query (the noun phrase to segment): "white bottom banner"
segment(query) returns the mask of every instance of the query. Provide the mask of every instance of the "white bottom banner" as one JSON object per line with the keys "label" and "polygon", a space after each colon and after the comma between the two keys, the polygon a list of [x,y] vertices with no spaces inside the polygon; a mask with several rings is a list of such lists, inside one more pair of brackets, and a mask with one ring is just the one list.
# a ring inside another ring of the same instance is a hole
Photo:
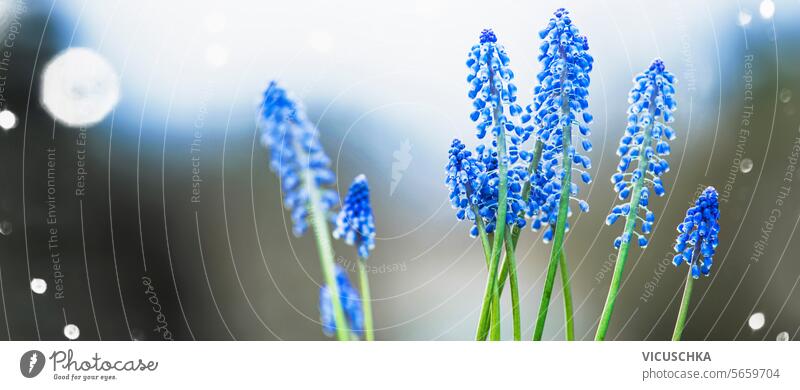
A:
{"label": "white bottom banner", "polygon": [[799,367],[800,343],[794,342],[572,342],[515,343],[437,342],[378,342],[372,343],[295,342],[0,342],[0,389],[94,388],[165,389],[171,386],[191,386],[202,389],[241,385],[246,388],[393,389],[420,388],[525,388],[557,387],[572,390],[584,385],[599,388],[689,388],[760,389],[765,388],[800,389]]}

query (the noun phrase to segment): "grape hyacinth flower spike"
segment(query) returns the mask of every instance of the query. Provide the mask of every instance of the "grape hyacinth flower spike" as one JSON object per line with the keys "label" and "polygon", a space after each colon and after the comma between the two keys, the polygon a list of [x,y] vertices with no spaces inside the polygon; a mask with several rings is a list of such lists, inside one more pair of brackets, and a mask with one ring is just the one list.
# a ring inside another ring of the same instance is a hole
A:
{"label": "grape hyacinth flower spike", "polygon": [[[556,11],[546,27],[539,34],[542,41],[538,58],[544,69],[537,75],[538,83],[534,90],[534,101],[527,109],[527,113],[532,116],[538,138],[543,142],[541,169],[547,181],[543,187],[546,204],[541,211],[545,213],[541,220],[551,226],[552,239],[553,243],[545,283],[534,332],[533,340],[541,340],[552,293],[555,275],[563,252],[563,241],[570,213],[569,200],[576,199],[581,210],[585,212],[589,209],[588,203],[577,199],[578,187],[572,180],[572,174],[575,170],[585,184],[591,181],[591,176],[585,171],[591,167],[591,159],[583,153],[591,151],[592,145],[588,138],[590,131],[588,126],[593,119],[588,110],[588,89],[594,60],[588,52],[588,41],[572,22],[568,11],[562,8]],[[573,131],[576,127],[579,134],[573,138]],[[567,322],[571,321],[571,315],[567,312]],[[579,142],[582,152],[574,145]],[[529,117],[523,116],[523,122]]]}
{"label": "grape hyacinth flower spike", "polygon": [[330,160],[325,153],[320,142],[317,129],[306,116],[302,105],[273,80],[264,93],[257,115],[256,122],[261,134],[261,142],[268,149],[270,156],[270,169],[279,176],[285,207],[290,210],[294,235],[301,236],[308,228],[308,220],[312,222],[319,253],[322,272],[328,286],[328,292],[332,297],[331,312],[336,325],[336,335],[342,341],[350,338],[335,279],[334,258],[330,237],[328,212],[339,203],[338,193],[328,187],[335,183],[335,176],[330,168]]}
{"label": "grape hyacinth flower spike", "polygon": [[646,71],[636,76],[633,87],[629,93],[628,123],[617,150],[620,160],[616,173],[612,176],[611,180],[621,204],[614,206],[605,223],[611,225],[621,218],[625,218],[625,225],[622,233],[614,242],[614,246],[619,250],[608,294],[595,339],[604,340],[618,293],[631,242],[635,239],[640,247],[645,248],[649,242],[647,235],[651,232],[655,219],[655,214],[648,208],[651,191],[658,196],[663,196],[665,191],[661,176],[670,169],[666,158],[670,152],[669,141],[675,139],[675,132],[669,125],[673,120],[673,112],[676,108],[675,93],[675,76],[667,71],[662,60],[656,58]]}
{"label": "grape hyacinth flower spike", "polygon": [[[509,192],[521,193],[523,184],[516,183],[517,177],[509,173],[509,166],[521,161],[529,161],[531,156],[527,151],[520,151],[519,145],[530,137],[531,129],[516,125],[512,119],[522,113],[522,108],[517,104],[516,87],[512,82],[514,75],[509,66],[510,61],[503,46],[498,43],[495,33],[488,29],[481,32],[478,43],[471,48],[466,65],[470,70],[467,80],[469,84],[468,96],[472,101],[474,110],[469,116],[476,124],[478,139],[483,139],[490,130],[493,136],[491,147],[481,146],[478,152],[483,164],[484,171],[478,188],[474,188],[479,215],[475,218],[486,218],[490,221],[485,228],[494,230],[494,242],[492,243],[488,264],[489,271],[476,338],[482,341],[490,332],[493,340],[500,340],[499,289],[497,279],[499,261],[505,239],[506,226],[509,222],[516,223],[516,214],[511,218],[506,218],[509,211]],[[520,172],[527,176],[524,169]],[[487,241],[483,241],[485,250]],[[492,316],[488,315],[491,308]]]}
{"label": "grape hyacinth flower spike", "polygon": [[[350,282],[345,269],[337,264],[335,267],[335,276],[336,287],[339,292],[339,302],[344,311],[348,324],[348,328],[352,333],[352,337],[359,337],[363,333],[364,327],[361,300],[358,293],[353,287]],[[331,336],[338,333],[334,313],[332,295],[328,284],[320,288],[319,308],[320,312],[320,318],[324,334]]]}
{"label": "grape hyacinth flower spike", "polygon": [[375,228],[373,215],[369,197],[369,187],[365,175],[359,175],[354,179],[344,200],[343,205],[336,219],[336,228],[333,233],[334,237],[338,239],[343,237],[346,243],[357,247],[359,258],[358,264],[360,287],[363,298],[364,326],[367,341],[374,341],[374,335],[370,293],[366,267],[366,263],[370,250],[374,249],[375,243]]}
{"label": "grape hyacinth flower spike", "polygon": [[319,141],[318,131],[305,115],[304,109],[298,101],[292,97],[273,80],[264,93],[257,120],[261,133],[261,142],[270,152],[270,169],[279,176],[284,199],[284,204],[291,212],[294,234],[301,237],[308,228],[308,211],[306,207],[310,200],[311,193],[306,182],[315,188],[320,198],[320,211],[325,214],[339,203],[338,193],[328,187],[335,184],[335,176],[330,167],[330,160],[324,151]]}
{"label": "grape hyacinth flower spike", "polygon": [[686,216],[677,229],[679,233],[674,248],[677,253],[672,262],[677,267],[687,262],[689,269],[684,289],[684,293],[672,339],[674,341],[680,340],[685,324],[691,297],[693,281],[702,275],[709,276],[715,251],[718,244],[719,224],[719,205],[718,194],[714,187],[707,187],[696,201],[695,205],[687,210]]}

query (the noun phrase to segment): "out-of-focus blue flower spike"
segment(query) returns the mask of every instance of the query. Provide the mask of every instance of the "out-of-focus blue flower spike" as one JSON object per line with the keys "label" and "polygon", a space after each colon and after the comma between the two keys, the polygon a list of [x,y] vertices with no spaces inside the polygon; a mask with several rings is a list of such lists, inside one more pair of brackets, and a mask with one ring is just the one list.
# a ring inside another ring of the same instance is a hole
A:
{"label": "out-of-focus blue flower spike", "polygon": [[[335,266],[335,278],[340,297],[341,305],[351,331],[358,335],[363,334],[364,327],[364,323],[361,299],[357,291],[351,284],[344,268],[337,264]],[[319,303],[320,315],[323,331],[326,335],[332,336],[336,334],[336,326],[331,297],[330,292],[326,285],[320,288],[320,296]]]}
{"label": "out-of-focus blue flower spike", "polygon": [[272,81],[263,94],[256,119],[260,134],[261,143],[270,151],[270,169],[280,177],[285,207],[291,211],[293,226],[292,230],[295,235],[302,235],[307,229],[307,209],[310,195],[303,184],[304,180],[309,181],[320,191],[322,212],[326,213],[338,204],[338,196],[335,191],[324,187],[335,183],[335,176],[330,167],[330,161],[320,143],[317,129],[306,116],[303,106],[275,81]]}
{"label": "out-of-focus blue flower spike", "polygon": [[[333,237],[338,238],[344,237],[347,244],[356,246],[358,251],[359,257],[364,260],[368,258],[370,249],[371,251],[375,245],[375,228],[373,215],[369,197],[369,189],[366,177],[363,175],[359,175],[354,179],[344,200],[343,205],[336,219],[336,227],[333,233]],[[461,170],[460,174],[467,174]]]}

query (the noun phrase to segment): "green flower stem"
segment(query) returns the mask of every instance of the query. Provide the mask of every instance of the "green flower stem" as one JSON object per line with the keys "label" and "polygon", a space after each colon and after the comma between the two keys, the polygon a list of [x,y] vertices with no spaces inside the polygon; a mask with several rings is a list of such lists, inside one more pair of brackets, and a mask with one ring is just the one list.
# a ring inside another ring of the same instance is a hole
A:
{"label": "green flower stem", "polygon": [[374,330],[371,303],[371,298],[367,272],[365,264],[365,259],[360,259],[358,262],[360,286],[362,296],[365,333],[365,337],[367,341],[374,341]]}
{"label": "green flower stem", "polygon": [[[484,330],[487,326],[487,320],[491,319],[490,335],[492,340],[500,340],[500,323],[499,292],[497,278],[499,259],[503,246],[505,229],[501,228],[506,225],[507,199],[507,170],[505,132],[504,128],[500,127],[497,138],[499,187],[496,226],[501,227],[495,230],[490,260],[489,271],[476,339],[481,341],[486,338]],[[488,315],[491,308],[491,316]]]}
{"label": "green flower stem", "polygon": [[[537,140],[535,144],[532,159],[527,171],[529,178],[538,166],[541,159],[543,144],[540,140]],[[501,298],[506,280],[509,274],[509,268],[508,257],[507,253],[502,262],[499,280],[499,290],[498,294]],[[511,229],[512,245],[511,254],[515,252],[516,246],[520,236],[521,230],[516,224]],[[527,203],[531,190],[531,184],[529,180],[524,183],[522,191],[522,200]],[[519,218],[524,218],[524,211],[521,211],[518,215]],[[481,331],[484,336],[483,340],[485,340],[486,330]],[[483,321],[487,323],[485,319]]]}
{"label": "green flower stem", "polygon": [[[475,214],[476,218],[476,225],[478,229],[484,253],[486,265],[488,270],[490,265],[491,251],[492,246],[489,235],[486,232],[483,220],[478,213],[478,209],[476,205],[472,205],[472,209]],[[486,336],[485,335],[483,339],[484,341]]]}
{"label": "green flower stem", "polygon": [[478,213],[478,209],[476,205],[472,205],[472,210],[475,215],[475,221],[477,226],[483,249],[487,268],[490,266],[491,251],[492,246],[485,229],[484,223],[482,219]]}
{"label": "green flower stem", "polygon": [[506,258],[510,266],[510,282],[512,307],[513,327],[513,337],[515,341],[521,341],[521,321],[519,299],[518,281],[517,270],[514,251],[511,235],[510,232],[506,236],[505,245],[506,243]]}
{"label": "green flower stem", "polygon": [[[572,165],[572,158],[569,151],[571,144],[571,124],[566,124],[562,129],[562,134],[563,138],[562,143],[563,154],[562,159],[562,166],[563,174],[557,219],[550,259],[543,292],[537,317],[536,327],[534,331],[533,340],[537,341],[541,340],[543,333],[552,293],[555,276],[559,262],[559,258],[563,257],[563,242],[565,231],[570,198],[571,175]],[[562,111],[569,110],[568,105],[568,99],[565,98]]]}
{"label": "green flower stem", "polygon": [[[529,179],[537,168],[540,162],[543,146],[542,141],[537,140],[535,144],[532,159],[527,171]],[[504,258],[501,268],[499,283],[500,297],[502,294],[505,283],[509,273],[509,265],[506,258]],[[521,233],[521,227],[514,225],[511,232],[512,240],[512,251],[514,253]],[[522,202],[527,203],[529,199],[531,190],[531,182],[527,179],[523,186],[521,196]],[[518,218],[525,218],[525,211],[523,210],[518,214]]]}
{"label": "green flower stem", "polygon": [[[623,232],[623,237],[628,237],[628,240],[622,240],[619,250],[607,298],[598,327],[595,338],[596,341],[603,341],[606,336],[608,326],[613,312],[616,299],[618,295],[624,269],[627,259],[631,242],[633,239],[633,233],[641,200],[641,191],[643,187],[649,163],[647,160],[645,150],[651,143],[653,123],[645,129],[644,138],[639,150],[639,156],[637,160],[637,170],[640,176],[635,183],[632,192],[632,198],[630,204],[630,209],[626,218],[626,223]],[[655,105],[651,101],[651,106]]]}
{"label": "green flower stem", "polygon": [[315,184],[309,177],[309,173],[307,172],[303,176],[304,184],[309,194],[309,208],[320,257],[321,267],[327,288],[329,289],[333,308],[337,337],[340,341],[349,340],[350,333],[341,303],[338,286],[335,279],[335,275],[334,254],[330,239],[330,234],[327,220],[322,207],[319,191]]}
{"label": "green flower stem", "polygon": [[559,259],[559,265],[561,277],[565,316],[566,328],[565,334],[567,341],[574,341],[575,338],[574,331],[573,308],[569,274],[563,249],[562,250]]}
{"label": "green flower stem", "polygon": [[684,329],[689,307],[694,279],[691,274],[691,266],[689,270],[685,284],[683,297],[675,327],[672,337],[672,341],[680,341],[682,333]]}
{"label": "green flower stem", "polygon": [[694,279],[692,275],[692,269],[691,264],[693,264],[694,260],[700,253],[699,249],[701,246],[699,242],[695,247],[692,257],[692,261],[689,264],[689,269],[687,275],[687,279],[685,283],[684,292],[682,299],[680,308],[672,338],[672,341],[680,341],[684,329],[690,303]]}
{"label": "green flower stem", "polygon": [[[508,166],[505,133],[505,127],[499,122],[502,111],[502,102],[498,101],[493,111],[493,123],[497,147],[498,170],[499,180],[496,226],[489,265],[489,272],[476,336],[476,340],[485,340],[487,323],[491,322],[490,336],[492,340],[500,340],[500,319],[499,292],[497,280],[499,260],[503,247],[507,208]],[[494,75],[490,67],[489,79],[492,83],[490,94],[499,98],[500,94],[493,85]],[[490,309],[492,316],[488,315]]]}

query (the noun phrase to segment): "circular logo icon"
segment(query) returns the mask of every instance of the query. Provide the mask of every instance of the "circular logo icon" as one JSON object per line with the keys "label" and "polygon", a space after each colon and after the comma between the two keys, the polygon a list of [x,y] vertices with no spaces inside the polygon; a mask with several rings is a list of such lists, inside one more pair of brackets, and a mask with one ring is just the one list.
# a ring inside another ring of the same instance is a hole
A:
{"label": "circular logo icon", "polygon": [[27,378],[31,378],[35,377],[40,374],[44,367],[45,363],[45,357],[43,353],[37,350],[31,350],[24,353],[20,360],[20,370],[23,376]]}

